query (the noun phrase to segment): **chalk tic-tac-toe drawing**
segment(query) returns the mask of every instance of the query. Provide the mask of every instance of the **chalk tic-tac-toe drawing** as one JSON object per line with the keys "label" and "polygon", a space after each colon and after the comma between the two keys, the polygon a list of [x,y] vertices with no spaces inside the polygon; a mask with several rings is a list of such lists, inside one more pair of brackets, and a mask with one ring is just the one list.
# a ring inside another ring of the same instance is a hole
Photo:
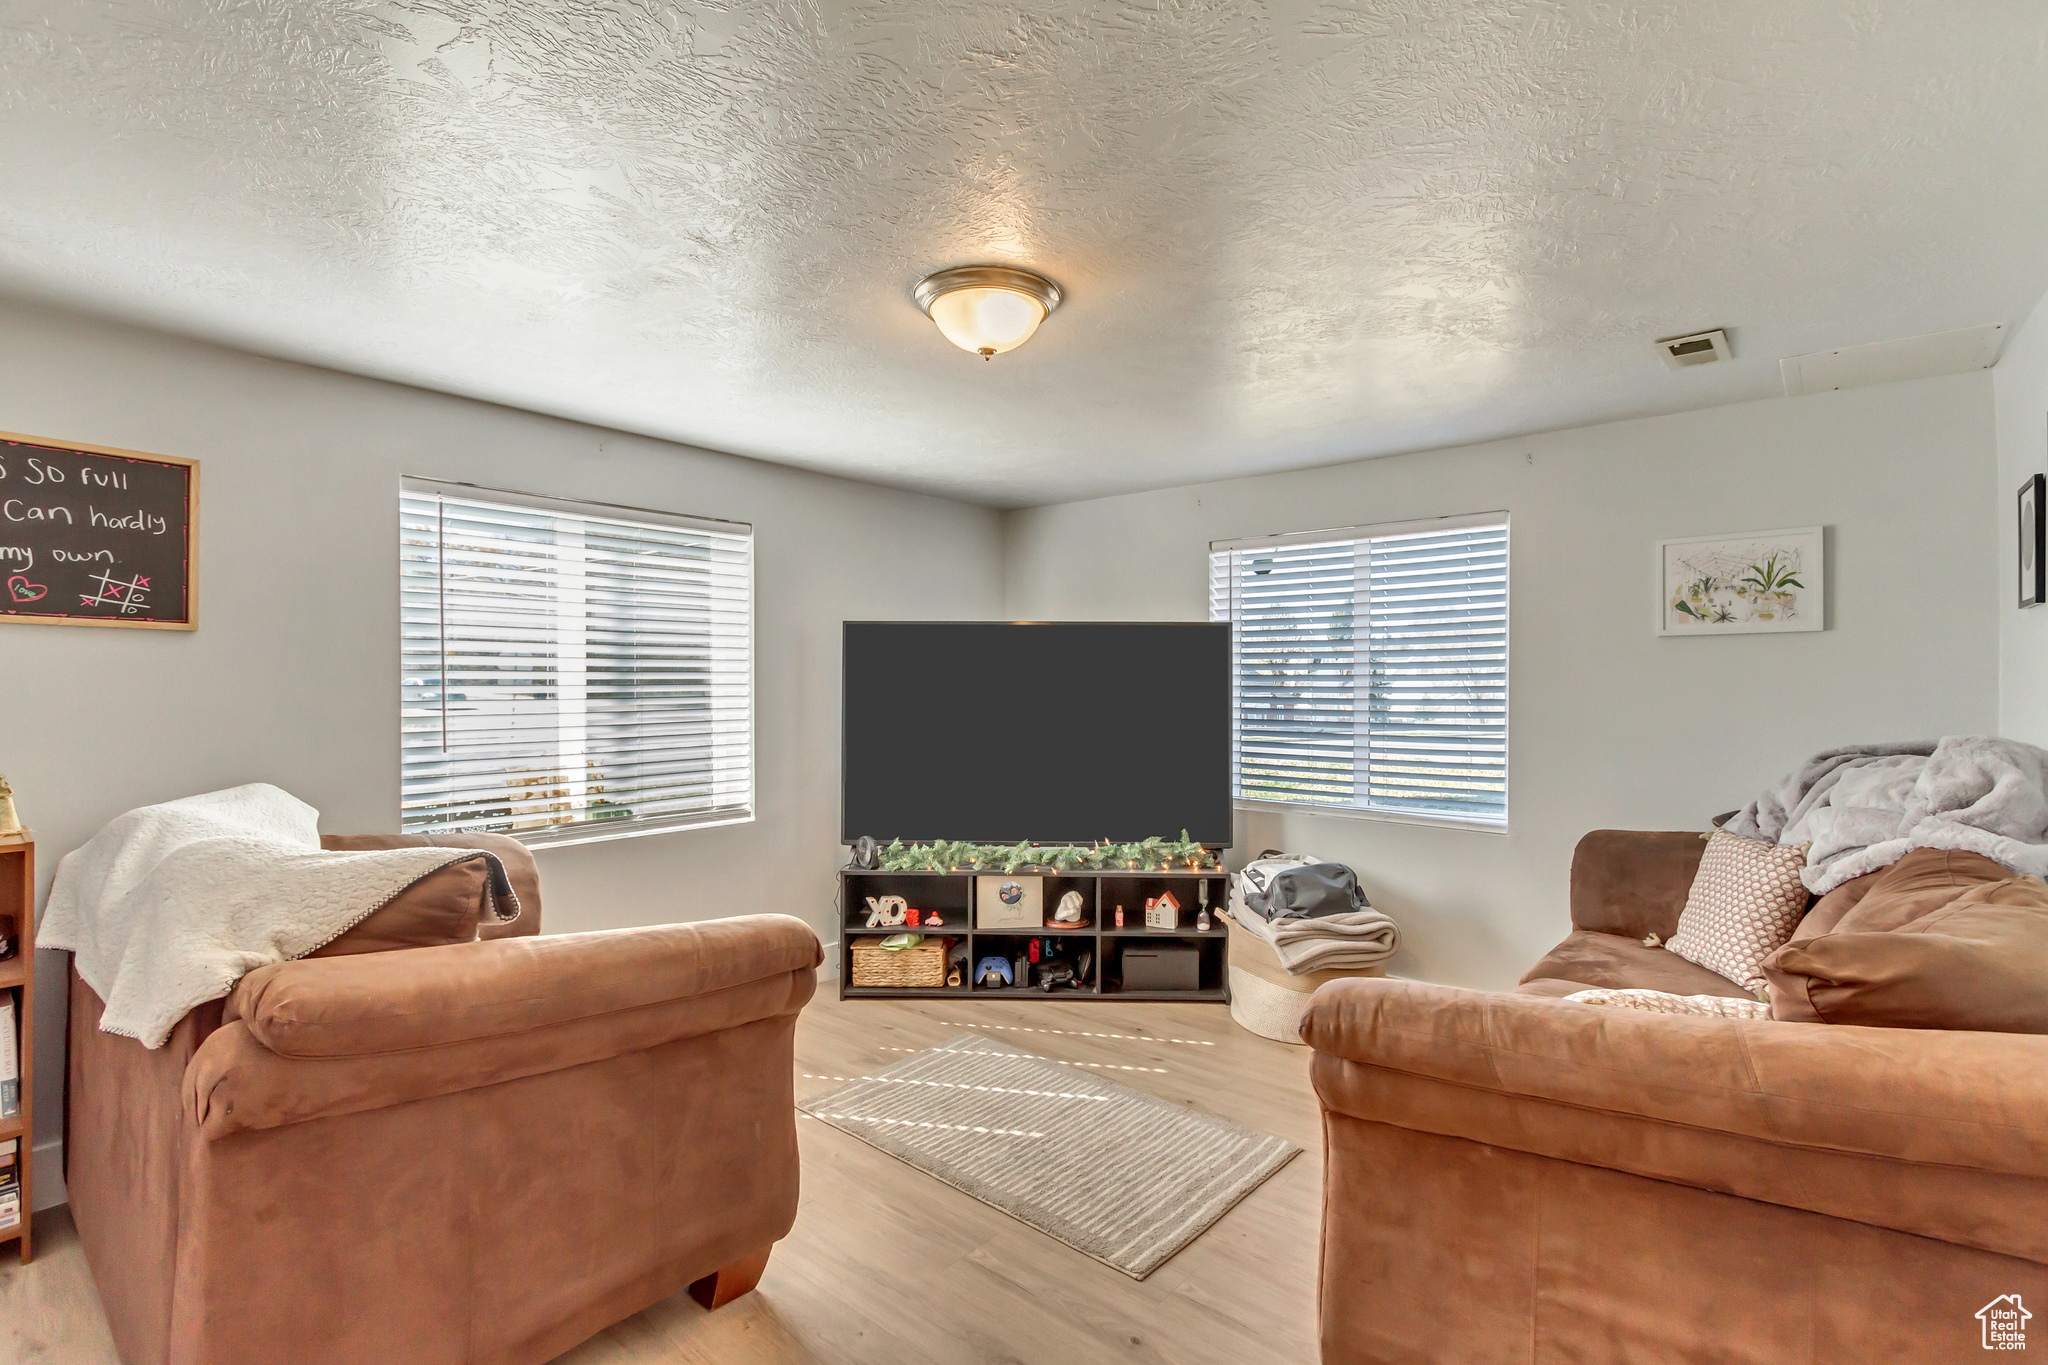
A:
{"label": "chalk tic-tac-toe drawing", "polygon": [[92,575],[92,580],[99,584],[95,593],[81,595],[81,604],[90,607],[115,606],[125,615],[134,614],[147,606],[146,597],[150,579],[144,575],[136,575],[127,580],[118,580],[103,572]]}

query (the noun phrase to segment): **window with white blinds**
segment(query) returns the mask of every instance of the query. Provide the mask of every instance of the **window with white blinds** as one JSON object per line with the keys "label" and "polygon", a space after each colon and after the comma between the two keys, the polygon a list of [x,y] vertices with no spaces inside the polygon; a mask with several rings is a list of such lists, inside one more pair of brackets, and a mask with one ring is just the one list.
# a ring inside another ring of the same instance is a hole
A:
{"label": "window with white blinds", "polygon": [[1211,544],[1210,618],[1233,623],[1234,781],[1242,802],[1381,813],[1504,826],[1507,818],[1508,608],[1508,527],[1505,513]]}
{"label": "window with white blinds", "polygon": [[503,832],[532,845],[572,843],[752,817],[752,531],[748,525],[405,479],[401,497],[402,829],[422,833]]}

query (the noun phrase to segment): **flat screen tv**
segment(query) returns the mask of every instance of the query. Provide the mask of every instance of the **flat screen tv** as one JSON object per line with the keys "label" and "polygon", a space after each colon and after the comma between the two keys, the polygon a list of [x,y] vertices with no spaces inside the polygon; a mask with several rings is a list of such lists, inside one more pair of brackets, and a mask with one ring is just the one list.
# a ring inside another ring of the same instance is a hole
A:
{"label": "flat screen tv", "polygon": [[1129,842],[1157,835],[1225,845],[1231,842],[1229,625],[1218,623],[938,623],[848,622],[843,629],[843,839],[1058,843]]}

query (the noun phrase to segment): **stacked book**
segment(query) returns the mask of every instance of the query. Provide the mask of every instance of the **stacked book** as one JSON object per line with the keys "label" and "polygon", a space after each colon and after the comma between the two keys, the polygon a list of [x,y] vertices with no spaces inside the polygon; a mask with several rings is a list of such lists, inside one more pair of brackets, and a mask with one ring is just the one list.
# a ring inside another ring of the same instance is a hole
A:
{"label": "stacked book", "polygon": [[15,1022],[15,996],[12,991],[0,990],[0,1119],[19,1117],[21,1109],[19,1045]]}
{"label": "stacked book", "polygon": [[[15,997],[12,991],[0,991],[0,1118],[18,1117],[20,1113],[19,1049],[15,1025]],[[0,1234],[18,1228],[22,1217],[18,1158],[20,1139],[8,1139],[0,1143]]]}
{"label": "stacked book", "polygon": [[10,1139],[0,1142],[0,1232],[11,1231],[20,1225],[22,1214],[17,1153],[20,1145],[18,1139]]}

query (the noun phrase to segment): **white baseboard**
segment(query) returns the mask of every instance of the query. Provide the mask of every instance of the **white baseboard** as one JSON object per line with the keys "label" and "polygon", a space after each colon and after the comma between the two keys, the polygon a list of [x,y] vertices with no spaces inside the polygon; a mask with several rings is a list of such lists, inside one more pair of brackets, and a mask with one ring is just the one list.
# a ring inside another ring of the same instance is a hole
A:
{"label": "white baseboard", "polygon": [[840,975],[841,951],[841,941],[836,939],[824,944],[824,961],[817,971],[819,981],[836,981]]}
{"label": "white baseboard", "polygon": [[31,1148],[33,1190],[32,1195],[32,1211],[38,1211],[68,1202],[68,1196],[63,1177],[63,1143],[61,1138],[51,1138]]}

